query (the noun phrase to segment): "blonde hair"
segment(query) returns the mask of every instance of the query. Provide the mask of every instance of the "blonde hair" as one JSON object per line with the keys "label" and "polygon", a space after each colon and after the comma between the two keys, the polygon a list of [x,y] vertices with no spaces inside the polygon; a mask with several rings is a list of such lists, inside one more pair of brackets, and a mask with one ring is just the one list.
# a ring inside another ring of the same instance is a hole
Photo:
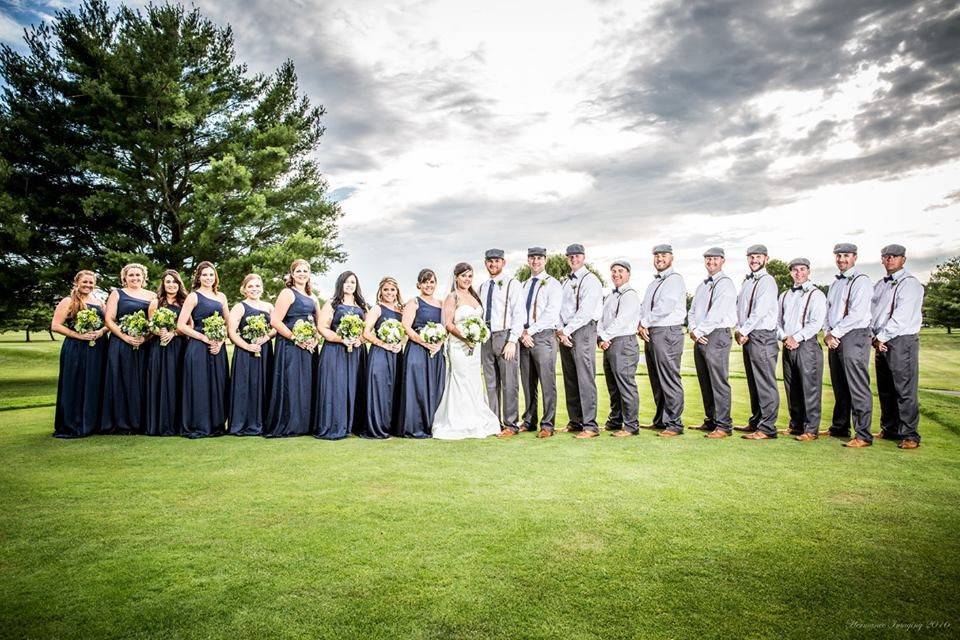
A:
{"label": "blonde hair", "polygon": [[239,288],[240,294],[246,296],[245,289],[249,282],[255,279],[260,280],[262,287],[263,285],[263,280],[259,274],[252,273],[245,276]]}
{"label": "blonde hair", "polygon": [[376,295],[376,301],[382,304],[382,300],[381,296],[384,286],[391,285],[395,288],[397,292],[396,301],[393,303],[396,310],[402,309],[402,298],[398,282],[393,277],[387,276],[380,281]]}
{"label": "blonde hair", "polygon": [[93,271],[87,270],[82,270],[77,272],[73,280],[73,286],[70,293],[71,300],[67,316],[69,318],[74,318],[80,310],[86,308],[81,296],[79,289],[79,283],[82,278],[90,276],[94,278],[96,284],[97,276]]}
{"label": "blonde hair", "polygon": [[142,274],[144,282],[143,284],[146,285],[148,278],[148,270],[144,265],[137,263],[129,263],[122,268],[120,274],[120,278],[122,286],[126,286],[126,277],[129,271],[136,269],[140,270]]}
{"label": "blonde hair", "polygon": [[[296,268],[301,265],[306,265],[309,271],[311,268],[310,263],[304,259],[295,259],[291,265],[288,273],[284,278],[284,283],[286,287],[293,288],[295,285],[293,275]],[[305,285],[305,291],[308,295],[312,295],[312,288],[309,279],[308,279]]]}

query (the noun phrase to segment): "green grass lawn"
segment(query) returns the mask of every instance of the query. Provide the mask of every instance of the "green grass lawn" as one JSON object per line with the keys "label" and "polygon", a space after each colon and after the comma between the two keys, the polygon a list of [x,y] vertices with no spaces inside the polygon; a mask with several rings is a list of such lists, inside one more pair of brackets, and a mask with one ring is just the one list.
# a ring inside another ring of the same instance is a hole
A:
{"label": "green grass lawn", "polygon": [[[708,441],[696,431],[668,441],[652,436],[576,441],[568,436],[460,442],[227,438],[193,441],[178,438],[100,437],[68,442],[51,438],[58,343],[0,341],[0,634],[6,638],[397,638],[752,638],[955,637],[960,623],[960,512],[960,397],[934,390],[959,391],[960,338],[940,333],[923,333],[921,449],[904,453],[887,441],[865,450],[847,450],[835,438],[804,444],[783,438],[773,442]],[[702,413],[689,350],[684,359],[688,424],[699,423]],[[745,380],[734,375],[734,419],[745,421],[747,404]],[[653,414],[648,382],[640,368],[641,418]],[[731,359],[733,372],[743,372],[738,352]],[[833,400],[825,388],[825,416]]]}

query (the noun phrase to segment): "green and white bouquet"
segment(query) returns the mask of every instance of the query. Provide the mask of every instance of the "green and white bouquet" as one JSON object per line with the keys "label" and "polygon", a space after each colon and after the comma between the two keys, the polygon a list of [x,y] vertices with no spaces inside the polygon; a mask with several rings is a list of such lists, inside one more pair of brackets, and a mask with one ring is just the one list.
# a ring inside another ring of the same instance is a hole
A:
{"label": "green and white bouquet", "polygon": [[[120,327],[122,332],[133,337],[144,337],[150,330],[150,323],[142,309],[124,316],[120,320]],[[133,346],[133,350],[137,350],[140,346]]]}
{"label": "green and white bouquet", "polygon": [[[359,316],[355,314],[346,314],[341,319],[336,330],[337,336],[346,341],[350,341],[355,340],[361,336],[365,327],[363,319]],[[353,346],[347,345],[348,352],[352,352]]]}
{"label": "green and white bouquet", "polygon": [[[247,318],[245,326],[241,333],[242,337],[246,340],[252,342],[269,334],[270,328],[266,320],[266,316],[258,313]],[[261,357],[260,352],[255,352],[254,356],[258,358]]]}
{"label": "green and white bouquet", "polygon": [[468,356],[472,356],[475,346],[485,342],[490,338],[490,333],[489,329],[484,321],[477,317],[470,317],[457,325],[460,331],[469,344],[467,351]]}
{"label": "green and white bouquet", "polygon": [[399,344],[406,333],[400,321],[393,319],[386,319],[380,326],[377,331],[377,337],[384,342],[388,344]]}
{"label": "green and white bouquet", "polygon": [[[426,344],[438,344],[444,341],[447,335],[446,329],[440,324],[433,322],[428,322],[419,332],[419,336]],[[435,354],[431,353],[430,357],[432,358]]]}
{"label": "green and white bouquet", "polygon": [[[159,335],[162,330],[172,331],[176,329],[177,320],[177,316],[171,309],[164,307],[159,307],[154,313],[150,323],[150,329],[152,333]],[[168,346],[161,342],[162,347]]]}
{"label": "green and white bouquet", "polygon": [[223,317],[220,313],[216,313],[203,319],[202,324],[204,335],[213,342],[224,342],[227,337],[227,333],[226,324]]}
{"label": "green and white bouquet", "polygon": [[316,337],[316,328],[313,322],[307,319],[298,319],[292,328],[292,339],[295,344],[300,345],[306,344]]}
{"label": "green and white bouquet", "polygon": [[[74,330],[81,334],[90,333],[98,330],[104,325],[98,313],[92,309],[83,309],[78,311],[74,321]],[[96,340],[88,340],[89,347],[96,346]]]}

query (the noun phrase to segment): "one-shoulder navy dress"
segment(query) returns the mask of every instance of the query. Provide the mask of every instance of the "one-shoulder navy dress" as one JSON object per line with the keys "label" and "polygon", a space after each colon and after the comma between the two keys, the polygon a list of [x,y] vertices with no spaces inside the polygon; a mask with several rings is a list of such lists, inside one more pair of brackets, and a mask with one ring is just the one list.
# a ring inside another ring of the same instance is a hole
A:
{"label": "one-shoulder navy dress", "polygon": [[[108,343],[100,429],[100,433],[125,435],[142,433],[145,410],[144,400],[149,343],[145,342],[138,348],[134,348],[121,339],[114,336]],[[118,297],[116,319],[118,324],[125,316],[141,310],[146,314],[150,303],[131,296],[118,288]]]}
{"label": "one-shoulder navy dress", "polygon": [[[184,349],[187,338],[176,334],[166,346],[161,346],[159,339],[154,339],[147,359],[148,363],[146,377],[145,406],[145,435],[168,436],[179,435],[180,412],[181,379]],[[179,316],[181,308],[178,304],[163,305]]]}
{"label": "one-shoulder navy dress", "polygon": [[[228,413],[228,363],[226,343],[216,355],[210,354],[208,345],[197,339],[188,339],[184,352],[183,365],[181,425],[181,435],[191,438],[211,437],[223,434]],[[203,333],[203,319],[216,314],[223,315],[221,302],[197,292],[197,303],[191,314],[194,330]]]}
{"label": "one-shoulder navy dress", "polygon": [[[396,422],[400,401],[399,395],[401,387],[401,356],[376,345],[371,345],[367,360],[366,391],[366,420],[358,435],[367,438],[388,438]],[[373,328],[374,334],[386,320],[401,320],[401,313],[380,304],[381,314]]]}
{"label": "one-shoulder navy dress", "polygon": [[[314,415],[316,421],[315,438],[334,440],[345,438],[365,422],[364,413],[365,407],[363,378],[366,361],[366,350],[364,346],[354,347],[350,352],[343,343],[325,342],[321,349],[318,368],[316,402]],[[344,315],[354,314],[363,319],[364,311],[359,306],[340,304],[335,309],[330,328],[335,331]]]}
{"label": "one-shoulder navy dress", "polygon": [[[268,416],[268,428],[264,434],[268,437],[282,437],[310,434],[311,422],[312,396],[314,384],[316,353],[298,347],[293,341],[277,335]],[[315,324],[316,300],[290,287],[295,299],[284,317],[283,322],[290,330],[300,318]]]}
{"label": "one-shoulder navy dress", "polygon": [[[234,346],[231,374],[230,414],[228,432],[233,435],[262,435],[265,429],[269,404],[269,388],[271,381],[273,354],[272,343],[268,341],[261,345],[260,357],[239,347]],[[269,316],[268,312],[255,308],[242,301],[244,313],[238,326],[238,333],[242,334],[249,318],[256,316]]]}
{"label": "one-shoulder navy dress", "polygon": [[[431,437],[433,420],[444,389],[446,368],[444,356],[442,351],[431,358],[428,349],[408,339],[404,352],[402,367],[403,372],[402,379],[401,404],[395,434],[402,437],[423,438]],[[418,306],[412,329],[417,332],[429,322],[441,323],[441,308],[418,299]]]}
{"label": "one-shoulder navy dress", "polygon": [[[97,340],[91,347],[88,341],[66,337],[61,348],[54,430],[54,437],[63,438],[75,438],[88,436],[95,433],[100,423],[101,398],[108,344],[107,333]],[[104,310],[99,306],[87,303],[85,308],[95,310],[102,322],[104,318]]]}

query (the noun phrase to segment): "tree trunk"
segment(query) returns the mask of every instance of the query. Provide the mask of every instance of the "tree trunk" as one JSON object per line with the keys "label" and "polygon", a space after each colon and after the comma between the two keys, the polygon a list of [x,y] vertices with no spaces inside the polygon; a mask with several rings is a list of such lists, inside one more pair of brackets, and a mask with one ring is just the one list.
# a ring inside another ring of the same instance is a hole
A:
{"label": "tree trunk", "polygon": [[53,334],[52,330],[48,329],[47,331],[50,337],[51,342],[52,341],[56,341],[56,339],[54,333]]}
{"label": "tree trunk", "polygon": [[30,342],[31,341],[30,334],[30,330],[28,329],[26,329],[26,335],[25,340],[26,342]]}
{"label": "tree trunk", "polygon": [[952,333],[951,327],[949,326],[947,326],[947,333],[950,334]]}

